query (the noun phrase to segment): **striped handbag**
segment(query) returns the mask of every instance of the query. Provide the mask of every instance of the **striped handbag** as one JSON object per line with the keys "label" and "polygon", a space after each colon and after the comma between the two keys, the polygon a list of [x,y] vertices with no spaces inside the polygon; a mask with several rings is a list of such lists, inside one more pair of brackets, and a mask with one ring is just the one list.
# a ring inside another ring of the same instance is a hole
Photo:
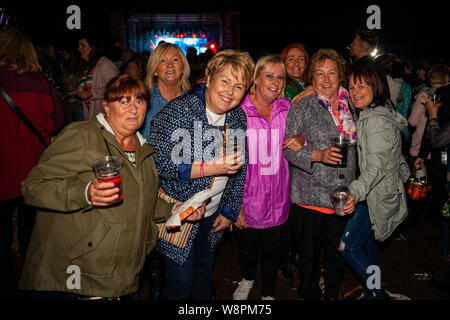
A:
{"label": "striped handbag", "polygon": [[[161,223],[157,224],[158,230],[158,238],[180,248],[184,248],[186,244],[194,224],[186,221],[180,227],[173,230],[168,231],[165,223]],[[158,193],[158,197],[170,203],[177,203],[179,202],[168,195],[159,187]]]}

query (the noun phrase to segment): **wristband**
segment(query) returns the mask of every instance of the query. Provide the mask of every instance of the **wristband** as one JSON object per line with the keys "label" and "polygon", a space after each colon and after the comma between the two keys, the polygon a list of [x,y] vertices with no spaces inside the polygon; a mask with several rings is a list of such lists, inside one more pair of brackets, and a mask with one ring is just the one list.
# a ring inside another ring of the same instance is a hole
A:
{"label": "wristband", "polygon": [[202,161],[200,165],[200,172],[201,178],[204,178],[204,162]]}

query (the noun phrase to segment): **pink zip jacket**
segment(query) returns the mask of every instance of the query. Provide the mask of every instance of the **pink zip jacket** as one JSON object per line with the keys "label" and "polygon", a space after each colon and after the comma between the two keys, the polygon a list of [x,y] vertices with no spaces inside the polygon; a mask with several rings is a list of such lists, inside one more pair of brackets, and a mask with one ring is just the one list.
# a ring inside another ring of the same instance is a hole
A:
{"label": "pink zip jacket", "polygon": [[259,114],[248,93],[240,107],[245,111],[247,119],[248,164],[242,206],[244,210],[246,224],[249,228],[264,229],[281,225],[287,220],[290,206],[289,183],[289,165],[282,152],[282,145],[285,138],[286,120],[291,103],[287,98],[278,99],[273,102],[270,125],[265,118]]}

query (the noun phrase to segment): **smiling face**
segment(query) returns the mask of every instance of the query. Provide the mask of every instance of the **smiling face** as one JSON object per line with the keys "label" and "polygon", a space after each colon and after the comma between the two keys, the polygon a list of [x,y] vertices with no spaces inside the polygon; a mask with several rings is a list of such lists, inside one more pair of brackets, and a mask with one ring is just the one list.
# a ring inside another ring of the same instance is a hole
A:
{"label": "smiling face", "polygon": [[259,96],[263,100],[270,104],[279,97],[284,87],[285,81],[285,73],[284,69],[280,63],[272,63],[267,65],[267,67],[261,71],[254,81],[255,85],[255,95]]}
{"label": "smiling face", "polygon": [[167,51],[162,57],[156,69],[155,74],[158,78],[158,82],[161,81],[168,83],[175,83],[179,81],[182,75],[183,67],[183,62],[179,52],[174,47],[170,47]]}
{"label": "smiling face", "polygon": [[147,110],[147,104],[145,100],[137,98],[132,94],[127,93],[120,100],[107,103],[105,100],[104,107],[107,116],[106,118],[114,132],[119,134],[122,136],[129,136],[134,134],[142,124]]}
{"label": "smiling face", "polygon": [[89,59],[89,55],[91,51],[91,47],[90,46],[85,38],[83,38],[79,40],[78,45],[78,51],[80,52],[82,60],[88,61]]}
{"label": "smiling face", "polygon": [[329,59],[325,59],[324,61],[318,61],[313,75],[313,87],[316,92],[321,95],[328,99],[331,99],[337,96],[339,85],[339,74],[338,69],[336,63]]}
{"label": "smiling face", "polygon": [[371,103],[374,95],[372,87],[368,84],[362,76],[358,79],[357,77],[351,76],[349,83],[349,94],[352,101],[356,108],[363,110]]}
{"label": "smiling face", "polygon": [[219,72],[212,78],[208,76],[206,85],[207,89],[205,94],[206,106],[209,110],[216,114],[224,114],[236,107],[241,100],[245,92],[245,84],[242,72],[240,69],[236,75],[233,71],[231,64],[228,64]]}
{"label": "smiling face", "polygon": [[293,48],[288,51],[285,62],[286,66],[286,73],[292,78],[298,81],[302,81],[306,66],[306,58],[304,53],[298,48]]}

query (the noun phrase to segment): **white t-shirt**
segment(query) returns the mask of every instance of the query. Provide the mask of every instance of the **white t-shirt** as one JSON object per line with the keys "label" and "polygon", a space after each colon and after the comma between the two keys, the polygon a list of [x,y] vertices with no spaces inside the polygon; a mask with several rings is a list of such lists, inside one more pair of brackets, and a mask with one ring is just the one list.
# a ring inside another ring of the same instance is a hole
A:
{"label": "white t-shirt", "polygon": [[[212,195],[211,200],[207,205],[205,209],[205,213],[204,217],[208,217],[212,215],[212,214],[216,212],[219,206],[222,195],[225,188],[228,180],[228,176],[216,176],[214,180],[213,185],[211,190],[213,195]],[[206,109],[206,113],[208,120],[209,124],[216,126],[222,126],[225,124],[225,120],[226,114],[220,115],[214,113],[207,108]]]}

